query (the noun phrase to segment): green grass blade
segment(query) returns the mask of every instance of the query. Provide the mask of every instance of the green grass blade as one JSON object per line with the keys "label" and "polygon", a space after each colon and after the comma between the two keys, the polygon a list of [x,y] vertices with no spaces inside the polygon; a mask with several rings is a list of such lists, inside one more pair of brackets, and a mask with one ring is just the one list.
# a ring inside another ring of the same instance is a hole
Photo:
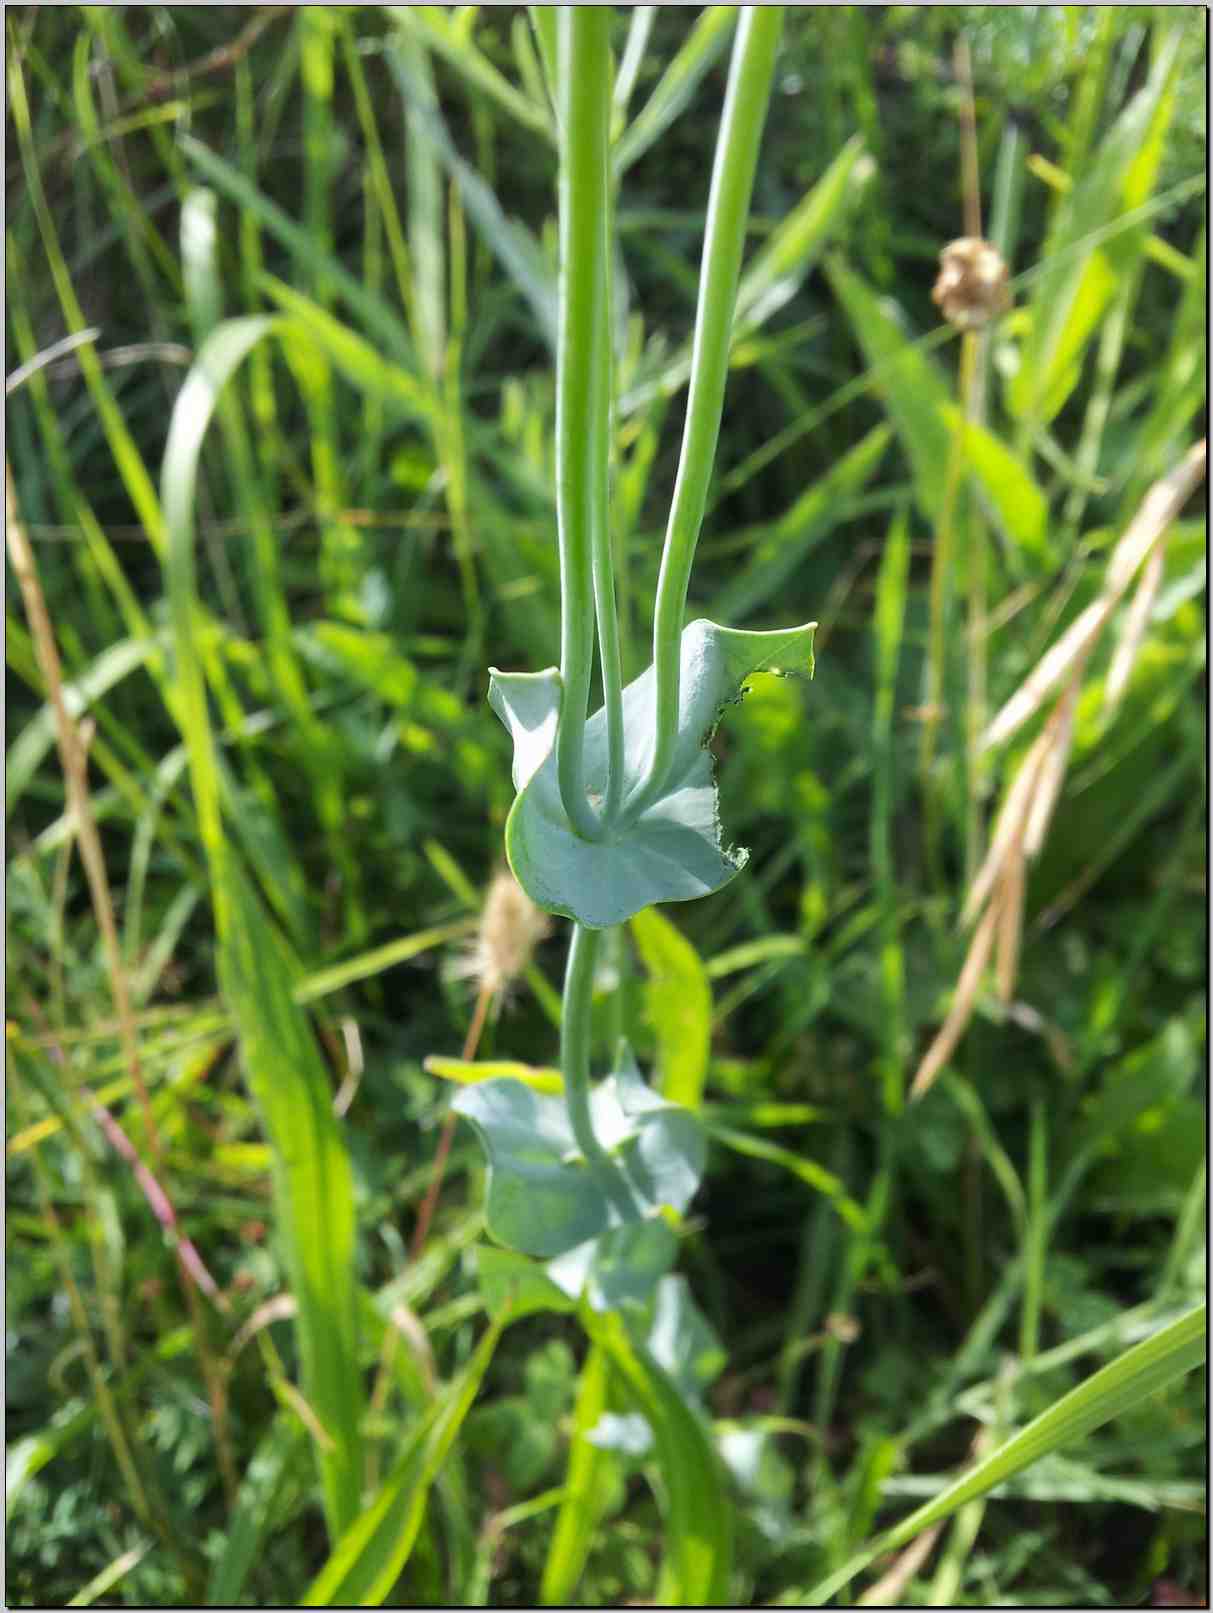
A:
{"label": "green grass blade", "polygon": [[[145,527],[150,542],[160,552],[164,541],[164,523],[152,480],[93,346],[86,344],[77,349],[76,356],[105,433],[112,454],[137,515]],[[27,185],[58,299],[70,334],[79,333],[90,326],[79,303],[63,253],[40,175],[27,96],[18,52],[10,49],[8,59],[10,110],[17,131]]]}
{"label": "green grass blade", "polygon": [[426,104],[424,82],[418,78],[412,65],[397,46],[388,52],[404,101],[410,109],[410,127],[414,140],[426,140],[458,185],[462,201],[485,240],[533,312],[548,346],[555,350],[557,322],[557,294],[555,278],[540,243],[521,221],[507,216],[493,190],[457,152],[437,105]]}
{"label": "green grass blade", "polygon": [[[111,689],[147,663],[158,646],[152,642],[126,639],[108,647],[72,682],[64,685],[62,694],[69,715],[77,719]],[[48,701],[24,727],[8,748],[5,771],[5,811],[10,813],[28,788],[40,764],[55,743],[55,720],[53,708]]]}
{"label": "green grass blade", "polygon": [[658,1606],[696,1606],[728,1603],[732,1554],[733,1512],[725,1492],[720,1464],[706,1427],[697,1414],[689,1408],[667,1374],[643,1348],[633,1344],[618,1316],[613,1314],[590,1317],[591,1334],[602,1347],[652,1428],[662,1485],[666,1530],[665,1560],[656,1593]]}
{"label": "green grass blade", "polygon": [[[830,240],[838,235],[855,210],[873,174],[873,166],[858,138],[849,142],[831,166],[773,232],[739,280],[731,338],[732,364],[738,364],[754,334],[797,293]],[[617,404],[622,418],[632,415],[659,397],[670,397],[690,379],[693,345],[688,341],[662,364],[658,372],[629,387]]]}
{"label": "green grass blade", "polygon": [[904,956],[899,934],[898,893],[894,859],[895,753],[895,712],[898,665],[903,637],[910,555],[908,514],[904,508],[897,513],[889,529],[877,582],[874,621],[876,681],[872,728],[873,798],[870,840],[872,870],[880,912],[881,1076],[886,1115],[896,1114],[903,1102],[906,1043],[904,1020]]}
{"label": "green grass blade", "polygon": [[[1125,248],[1123,237],[1114,248],[1096,245],[1088,239],[1149,199],[1161,159],[1163,139],[1171,117],[1182,32],[1173,28],[1153,65],[1148,83],[1138,92],[1103,141],[1095,161],[1059,206],[1055,227],[1051,231],[1042,272],[1035,281],[1029,310],[1031,323],[1018,370],[1006,391],[1008,409],[1020,419],[1026,439],[1058,413],[1077,381],[1079,361],[1114,296]],[[1138,251],[1144,249],[1145,230],[1135,230],[1131,244]]]}
{"label": "green grass blade", "polygon": [[759,540],[745,564],[711,602],[711,618],[739,624],[784,590],[812,550],[847,519],[852,506],[879,468],[893,434],[887,425],[877,425],[862,438],[820,478],[809,486]]}
{"label": "green grass blade", "polygon": [[319,269],[371,334],[402,363],[410,363],[411,351],[403,323],[387,303],[367,292],[360,279],[344,268],[337,258],[322,253],[307,231],[264,195],[240,171],[192,136],[181,136],[183,152],[210,183],[244,212],[254,217],[264,230],[305,264]]}
{"label": "green grass blade", "polygon": [[207,1588],[207,1606],[232,1606],[238,1604],[264,1538],[272,1525],[273,1514],[283,1483],[304,1442],[306,1432],[296,1416],[280,1412],[258,1444],[246,1470],[221,1554],[214,1563]]}
{"label": "green grass blade", "polygon": [[809,274],[824,248],[859,202],[875,170],[859,135],[849,141],[814,186],[779,224],[760,249],[738,283],[736,321],[741,326],[761,323],[789,300]]}
{"label": "green grass blade", "polygon": [[428,1494],[471,1407],[508,1319],[505,1311],[491,1325],[460,1378],[446,1390],[408,1442],[406,1449],[373,1502],[349,1526],[302,1600],[305,1606],[379,1606],[386,1599],[408,1560],[424,1519]]}
{"label": "green grass blade", "polygon": [[1049,1453],[1078,1440],[1203,1363],[1206,1355],[1207,1306],[1203,1303],[1108,1364],[1063,1397],[932,1500],[868,1545],[839,1571],[812,1588],[802,1605],[821,1606],[879,1557],[899,1549],[927,1527],[946,1518]]}
{"label": "green grass blade", "polygon": [[666,1098],[693,1110],[700,1106],[709,1057],[712,1010],[711,988],[702,962],[692,943],[658,908],[650,907],[633,916],[629,924],[648,976],[645,998],[647,1011],[657,1035],[660,1088]]}
{"label": "green grass blade", "polygon": [[151,1548],[151,1541],[144,1541],[122,1553],[108,1564],[85,1585],[67,1604],[68,1608],[92,1606],[95,1601],[106,1595],[141,1562]]}
{"label": "green grass blade", "polygon": [[648,100],[620,137],[615,147],[614,162],[616,176],[620,177],[659,137],[687,106],[700,82],[723,51],[736,18],[737,6],[711,6],[704,9],[687,39],[670,63]]}
{"label": "green grass blade", "polygon": [[336,1539],[359,1513],[361,1482],[361,1424],[364,1400],[359,1355],[353,1180],[349,1157],[333,1110],[330,1080],[309,1027],[292,999],[298,973],[249,884],[229,858],[222,877],[231,920],[221,941],[218,972],[236,1024],[246,1076],[274,1154],[276,1214],[293,1292],[298,1304],[298,1338],[302,1367],[302,1390],[333,1444],[318,1454],[330,1533]]}
{"label": "green grass blade", "polygon": [[[876,297],[863,279],[837,260],[829,266],[830,280],[868,363],[880,369],[880,390],[911,465],[918,500],[926,518],[937,521],[944,509],[953,439],[963,424],[946,382],[919,344],[911,342],[901,324],[895,303]],[[1047,501],[1020,458],[988,429],[970,421],[965,428],[965,449],[969,468],[994,517],[1009,540],[1038,566],[1048,563]]]}
{"label": "green grass blade", "polygon": [[358,1359],[354,1200],[350,1164],[333,1111],[329,1079],[310,1030],[292,998],[299,972],[229,848],[220,809],[220,776],[195,634],[198,613],[193,548],[195,484],[202,443],[224,385],[255,345],[275,330],[275,319],[254,317],[222,323],[206,341],[176,402],[165,455],[162,486],[169,535],[168,588],[176,650],[182,724],[202,838],[210,864],[219,941],[218,964],[221,985],[236,1022],[246,1074],[274,1153],[277,1217],[291,1284],[296,1297],[303,1392],[331,1442],[319,1456],[329,1531],[335,1539],[356,1516],[360,1499],[363,1392]]}
{"label": "green grass blade", "polygon": [[[383,356],[380,351],[308,297],[269,275],[264,275],[260,283],[272,300],[290,316],[302,344],[318,346],[337,368],[355,385],[394,403],[413,417],[431,421],[434,413],[434,403],[428,389],[406,370]],[[295,333],[285,332],[288,339]]]}
{"label": "green grass blade", "polygon": [[592,1345],[581,1371],[573,1417],[565,1490],[545,1560],[540,1588],[540,1601],[545,1606],[571,1605],[612,1490],[608,1481],[616,1458],[587,1438],[607,1408],[607,1358],[602,1348]]}
{"label": "green grass blade", "polygon": [[415,336],[429,375],[436,381],[442,373],[446,350],[446,279],[443,189],[441,172],[421,121],[424,114],[438,115],[438,100],[428,55],[411,31],[404,30],[397,45],[407,63],[417,92],[405,102],[408,217],[408,243],[413,272],[413,294],[416,312]]}
{"label": "green grass blade", "polygon": [[402,25],[413,31],[453,67],[525,127],[550,137],[552,127],[545,108],[534,103],[512,85],[466,37],[462,38],[443,7],[410,5],[384,8]]}
{"label": "green grass blade", "polygon": [[824,1195],[847,1224],[859,1232],[867,1227],[868,1214],[846,1191],[838,1177],[818,1164],[767,1140],[708,1119],[707,1128],[712,1137],[739,1153],[786,1169],[813,1190]]}

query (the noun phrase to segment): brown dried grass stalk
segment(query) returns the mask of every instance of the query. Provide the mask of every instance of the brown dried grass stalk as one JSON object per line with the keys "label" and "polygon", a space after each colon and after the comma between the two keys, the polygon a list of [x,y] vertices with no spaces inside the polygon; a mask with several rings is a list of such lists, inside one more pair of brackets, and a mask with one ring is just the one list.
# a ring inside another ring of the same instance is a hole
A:
{"label": "brown dried grass stalk", "polygon": [[1021,946],[1027,864],[1040,853],[1063,785],[1086,666],[1108,621],[1140,570],[1141,578],[1127,614],[1105,686],[1105,709],[1113,710],[1128,681],[1161,580],[1165,533],[1206,473],[1207,445],[1202,439],[1176,467],[1149,490],[1110,558],[1101,595],[1077,617],[997,714],[981,741],[983,751],[1008,738],[1043,707],[1048,695],[1061,684],[1064,690],[1008,787],[986,857],[972,882],[962,913],[962,924],[977,924],[945,1021],[925,1054],[911,1084],[910,1098],[922,1097],[946,1065],[970,1022],[985,968],[994,952],[998,995],[1007,1004],[1013,995]]}

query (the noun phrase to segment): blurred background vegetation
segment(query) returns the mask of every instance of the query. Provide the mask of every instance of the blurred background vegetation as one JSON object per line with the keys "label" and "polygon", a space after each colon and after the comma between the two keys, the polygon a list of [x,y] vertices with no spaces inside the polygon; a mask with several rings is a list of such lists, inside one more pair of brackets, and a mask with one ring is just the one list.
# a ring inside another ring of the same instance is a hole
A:
{"label": "blurred background vegetation", "polygon": [[[198,504],[199,641],[220,742],[226,833],[295,974],[287,1014],[339,1115],[333,1134],[350,1171],[371,1461],[382,1464],[484,1332],[475,1265],[483,1166],[459,1130],[422,1257],[409,1258],[450,1089],[423,1062],[460,1052],[478,999],[467,961],[512,794],[507,739],[484,701],[487,665],[536,670],[557,660],[558,595],[551,471],[556,164],[541,65],[522,7],[8,7],[7,462],[87,763],[87,793],[67,787],[38,635],[11,567],[7,579],[8,1602],[296,1601],[327,1555],[269,1168],[281,1134],[245,1073],[255,1010],[218,986],[209,863],[186,767],[156,489],[170,411],[198,344],[220,317],[283,309],[295,323],[241,369],[205,446]],[[783,254],[740,324],[692,609],[738,627],[820,620],[816,681],[760,680],[717,739],[727,817],[754,858],[733,886],[618,940],[599,988],[603,1038],[624,1027],[649,1068],[701,1057],[715,1144],[679,1262],[722,1345],[708,1401],[733,1479],[740,1603],[795,1599],[905,1505],[1203,1290],[1206,984],[1205,519],[1198,495],[1167,533],[1122,693],[1105,699],[1125,603],[1083,668],[1061,796],[1027,880],[1014,991],[981,985],[968,1029],[923,1099],[904,1094],[949,1005],[971,940],[959,917],[998,805],[1051,706],[1005,743],[980,749],[980,732],[1102,586],[1109,555],[1148,490],[1200,436],[1205,400],[1205,25],[1185,7],[790,7],[755,191],[751,263],[774,241]],[[727,61],[728,25],[656,7],[620,150],[615,512],[629,676],[644,664],[661,534],[676,462],[707,185]],[[1203,1388],[1198,1374],[958,1516],[896,1588],[907,1605],[1129,1605],[1201,1592],[1205,1553]],[[583,1341],[569,1318],[530,1317],[504,1333],[392,1601],[533,1605],[550,1556]],[[639,1458],[613,1451],[594,1468],[597,1521],[576,1599],[609,1604],[650,1596],[661,1522]],[[1009,264],[1014,303],[982,336],[960,337],[931,301],[940,255],[979,199],[961,161],[970,104],[983,224]],[[564,926],[556,924],[484,1026],[480,1055],[553,1063]],[[962,411],[987,426],[994,461],[957,457]],[[177,1237],[187,1237],[205,1275],[178,1273]],[[797,234],[779,228],[818,186]]]}

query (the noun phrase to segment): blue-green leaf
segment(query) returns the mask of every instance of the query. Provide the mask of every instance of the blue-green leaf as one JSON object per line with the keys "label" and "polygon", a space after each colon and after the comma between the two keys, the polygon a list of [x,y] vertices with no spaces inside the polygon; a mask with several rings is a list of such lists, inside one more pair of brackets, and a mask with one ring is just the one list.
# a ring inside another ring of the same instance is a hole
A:
{"label": "blue-green leaf", "polygon": [[564,1253],[547,1264],[547,1274],[552,1281],[574,1300],[584,1294],[592,1310],[603,1312],[646,1307],[677,1255],[677,1235],[663,1219],[657,1217],[613,1227],[597,1238]]}
{"label": "blue-green leaf", "polygon": [[[501,1077],[461,1089],[451,1106],[477,1128],[490,1165],[485,1219],[492,1236],[517,1251],[550,1259],[574,1251],[570,1265],[550,1274],[560,1287],[576,1297],[590,1278],[599,1236],[625,1224],[616,1203],[588,1165],[576,1142],[563,1099],[544,1095],[512,1079]],[[615,1157],[634,1199],[634,1226],[644,1225],[662,1205],[684,1212],[698,1187],[707,1159],[703,1129],[694,1115],[651,1091],[644,1082],[625,1043],[621,1046],[615,1073],[591,1092],[591,1116],[600,1146]],[[646,1246],[645,1257],[658,1262],[659,1234]],[[597,1279],[602,1292],[614,1280],[605,1275]],[[610,1244],[601,1253],[608,1265],[614,1258]],[[668,1269],[668,1259],[652,1280]]]}
{"label": "blue-green leaf", "polygon": [[[800,671],[811,676],[814,624],[790,630],[757,633],[724,628],[702,619],[684,629],[681,644],[681,691],[678,738],[671,768],[658,797],[630,822],[625,817],[596,841],[581,839],[564,813],[554,751],[563,688],[558,672],[491,675],[490,702],[514,739],[514,781],[518,794],[506,825],[506,850],[514,875],[536,904],[596,929],[621,923],[653,903],[696,899],[720,889],[743,868],[748,853],[724,844],[711,759],[705,748],[726,705],[740,698],[746,678],[760,671]],[[643,779],[654,745],[654,676],[652,666],[624,689],[624,796]],[[591,799],[605,795],[607,762],[606,722],[601,710],[588,721],[585,732],[585,779]]]}
{"label": "blue-green leaf", "polygon": [[475,1247],[476,1273],[487,1311],[493,1317],[507,1309],[513,1321],[527,1315],[545,1311],[568,1312],[575,1309],[575,1300],[568,1297],[534,1261],[511,1250],[484,1245]]}
{"label": "blue-green leaf", "polygon": [[686,1279],[680,1276],[664,1278],[658,1287],[647,1347],[653,1358],[667,1373],[685,1400],[694,1405],[700,1404],[704,1391],[720,1374],[727,1362],[727,1354],[714,1330],[692,1299]]}
{"label": "blue-green leaf", "polygon": [[539,1095],[520,1082],[503,1077],[460,1090],[451,1107],[472,1122],[480,1136],[489,1162],[486,1221],[490,1234],[508,1246],[528,1254],[552,1257],[594,1237],[608,1227],[611,1211],[606,1194],[593,1177],[579,1151],[562,1100]]}

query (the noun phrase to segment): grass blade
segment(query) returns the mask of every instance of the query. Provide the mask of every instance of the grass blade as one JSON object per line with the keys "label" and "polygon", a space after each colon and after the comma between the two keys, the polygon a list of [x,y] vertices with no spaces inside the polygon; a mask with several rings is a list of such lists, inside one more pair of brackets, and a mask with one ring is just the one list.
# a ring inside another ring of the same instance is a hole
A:
{"label": "grass blade", "polygon": [[651,146],[687,106],[700,82],[725,48],[738,8],[733,6],[710,6],[702,12],[688,38],[672,60],[646,103],[619,139],[615,148],[614,167],[618,179]]}
{"label": "grass blade", "polygon": [[259,1549],[271,1525],[273,1512],[284,1481],[303,1444],[304,1428],[296,1417],[281,1412],[259,1443],[246,1470],[222,1553],[213,1566],[207,1589],[207,1606],[233,1606],[239,1602]]}
{"label": "grass blade", "polygon": [[668,1375],[643,1348],[633,1344],[617,1315],[591,1317],[592,1335],[606,1352],[640,1410],[648,1418],[654,1437],[658,1467],[663,1481],[666,1530],[666,1556],[655,1597],[659,1606],[690,1606],[728,1604],[732,1550],[732,1511],[726,1496],[718,1457],[703,1421],[686,1404]]}
{"label": "grass blade", "polygon": [[[1007,390],[1008,408],[1021,421],[1025,440],[1057,414],[1078,379],[1079,361],[1108,307],[1118,283],[1116,256],[1123,256],[1124,242],[1117,242],[1115,254],[1087,239],[1148,200],[1162,154],[1162,142],[1173,108],[1175,78],[1182,34],[1174,28],[1156,57],[1148,82],[1129,104],[1103,142],[1100,153],[1080,184],[1063,200],[1048,245],[1042,273],[1035,282],[1030,307],[1031,322],[1019,369]],[[1144,249],[1145,231],[1139,229],[1132,237],[1138,251]]]}
{"label": "grass blade", "polygon": [[276,1209],[285,1258],[298,1306],[298,1331],[304,1394],[332,1443],[319,1454],[326,1515],[333,1539],[355,1518],[360,1504],[362,1388],[357,1345],[357,1290],[354,1271],[355,1220],[351,1166],[333,1111],[328,1076],[307,1023],[292,1000],[299,972],[228,844],[220,809],[219,770],[195,637],[197,603],[193,547],[195,489],[201,446],[224,385],[253,347],[276,328],[273,318],[256,317],[224,322],[206,341],[174,407],[161,482],[169,537],[168,585],[181,697],[182,723],[202,837],[210,864],[219,941],[217,970],[238,1031],[247,1079],[274,1152]]}
{"label": "grass blade", "polygon": [[647,973],[646,1007],[657,1034],[660,1087],[666,1099],[694,1110],[700,1106],[709,1057],[712,1010],[711,988],[700,957],[686,936],[656,908],[650,907],[635,915],[629,923]]}
{"label": "grass blade", "polygon": [[[838,260],[829,265],[830,280],[868,363],[880,372],[878,385],[912,468],[918,501],[927,519],[938,520],[944,509],[953,440],[963,424],[943,377],[919,344],[910,341],[900,323],[895,304],[877,298],[862,279]],[[965,427],[965,449],[969,467],[993,515],[1009,540],[1039,568],[1049,563],[1046,498],[1019,457],[987,429],[970,420]]]}
{"label": "grass blade", "polygon": [[588,1435],[607,1408],[607,1357],[600,1347],[592,1346],[582,1367],[574,1413],[564,1497],[556,1521],[541,1580],[540,1599],[544,1606],[571,1605],[612,1488],[609,1481],[614,1455],[589,1441]]}
{"label": "grass blade", "polygon": [[346,1531],[302,1600],[305,1606],[379,1606],[386,1599],[407,1562],[423,1522],[429,1492],[478,1391],[508,1317],[507,1310],[492,1323],[460,1378],[444,1393],[409,1440],[406,1449],[375,1499]]}
{"label": "grass blade", "polygon": [[872,1542],[841,1569],[807,1593],[804,1605],[821,1606],[880,1556],[900,1548],[924,1530],[1005,1481],[1049,1453],[1082,1438],[1204,1362],[1206,1351],[1206,1304],[1201,1304],[1108,1364],[1063,1397],[932,1500]]}

